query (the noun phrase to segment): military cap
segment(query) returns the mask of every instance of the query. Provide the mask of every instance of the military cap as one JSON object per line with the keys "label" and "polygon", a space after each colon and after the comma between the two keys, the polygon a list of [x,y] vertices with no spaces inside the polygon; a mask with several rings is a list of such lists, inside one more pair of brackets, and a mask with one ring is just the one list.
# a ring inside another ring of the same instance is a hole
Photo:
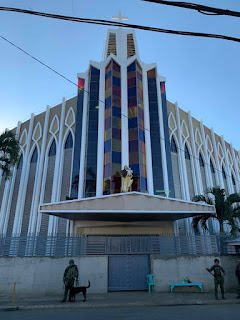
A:
{"label": "military cap", "polygon": [[72,258],[70,261],[69,259],[69,264],[74,264],[74,260]]}

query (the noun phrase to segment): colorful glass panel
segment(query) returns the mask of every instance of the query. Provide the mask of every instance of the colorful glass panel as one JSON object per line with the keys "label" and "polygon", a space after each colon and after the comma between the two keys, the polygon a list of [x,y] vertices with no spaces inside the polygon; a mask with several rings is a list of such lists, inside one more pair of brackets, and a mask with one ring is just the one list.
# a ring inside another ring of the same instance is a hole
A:
{"label": "colorful glass panel", "polygon": [[104,165],[103,188],[103,194],[108,195],[106,194],[118,193],[120,192],[121,184],[121,178],[120,174],[121,170],[121,79],[120,66],[112,59],[107,66],[105,72],[105,132],[104,136],[105,140],[104,149]]}

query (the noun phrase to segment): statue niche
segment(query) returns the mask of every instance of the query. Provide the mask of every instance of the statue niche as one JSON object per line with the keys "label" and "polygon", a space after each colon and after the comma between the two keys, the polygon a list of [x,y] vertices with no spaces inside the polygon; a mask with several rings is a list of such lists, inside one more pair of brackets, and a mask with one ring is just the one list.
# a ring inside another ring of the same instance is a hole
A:
{"label": "statue niche", "polygon": [[133,176],[133,172],[129,166],[125,165],[123,170],[121,172],[121,192],[127,192],[132,191]]}

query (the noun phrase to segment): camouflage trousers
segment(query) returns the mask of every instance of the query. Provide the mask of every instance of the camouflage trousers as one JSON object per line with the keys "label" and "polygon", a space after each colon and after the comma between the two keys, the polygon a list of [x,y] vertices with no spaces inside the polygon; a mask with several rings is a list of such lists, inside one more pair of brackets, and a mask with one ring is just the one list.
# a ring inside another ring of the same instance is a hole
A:
{"label": "camouflage trousers", "polygon": [[71,300],[70,291],[70,287],[73,286],[74,282],[74,279],[68,279],[70,280],[66,280],[65,283],[64,298],[62,299],[67,300],[68,292],[69,290],[69,301]]}
{"label": "camouflage trousers", "polygon": [[215,291],[215,297],[218,298],[218,287],[220,284],[221,294],[223,299],[224,297],[224,278],[222,277],[216,277],[215,279],[214,277]]}

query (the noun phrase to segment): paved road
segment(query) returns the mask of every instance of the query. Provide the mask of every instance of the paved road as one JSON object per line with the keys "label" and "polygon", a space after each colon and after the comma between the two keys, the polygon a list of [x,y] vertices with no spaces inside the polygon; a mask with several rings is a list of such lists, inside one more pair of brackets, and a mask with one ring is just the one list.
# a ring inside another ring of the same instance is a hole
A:
{"label": "paved road", "polygon": [[56,319],[61,320],[75,319],[98,320],[117,320],[121,319],[134,320],[176,320],[184,320],[188,319],[201,320],[215,319],[220,320],[240,320],[240,304],[234,305],[219,305],[197,306],[199,305],[191,306],[150,307],[108,308],[60,309],[51,310],[43,309],[45,310],[13,311],[8,311],[0,312],[0,319],[3,320],[48,320]]}

